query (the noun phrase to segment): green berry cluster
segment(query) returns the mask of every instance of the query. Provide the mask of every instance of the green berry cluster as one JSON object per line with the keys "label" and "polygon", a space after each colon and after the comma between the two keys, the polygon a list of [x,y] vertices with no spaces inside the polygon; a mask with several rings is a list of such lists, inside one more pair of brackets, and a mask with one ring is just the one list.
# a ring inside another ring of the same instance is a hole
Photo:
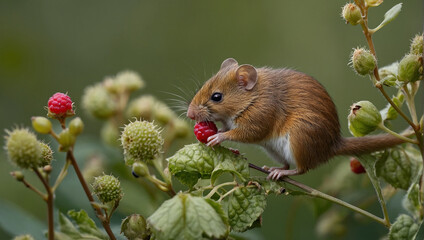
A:
{"label": "green berry cluster", "polygon": [[101,175],[103,176],[95,177],[92,187],[94,191],[94,193],[102,203],[107,203],[113,201],[119,201],[122,199],[123,195],[122,189],[121,189],[119,180],[115,177],[111,175]]}

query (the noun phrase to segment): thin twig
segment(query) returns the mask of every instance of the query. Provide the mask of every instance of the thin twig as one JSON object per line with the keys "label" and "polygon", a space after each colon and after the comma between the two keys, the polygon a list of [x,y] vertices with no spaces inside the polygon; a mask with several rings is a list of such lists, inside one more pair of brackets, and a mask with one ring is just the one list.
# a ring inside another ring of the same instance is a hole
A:
{"label": "thin twig", "polygon": [[54,234],[54,223],[53,206],[53,202],[54,198],[52,190],[48,182],[48,174],[46,178],[44,178],[38,169],[39,168],[34,167],[33,170],[36,174],[43,184],[46,190],[47,194],[47,198],[43,199],[46,201],[48,212],[48,238],[49,240],[53,240],[55,239]]}
{"label": "thin twig", "polygon": [[[362,209],[357,207],[337,198],[331,196],[321,192],[306,185],[302,183],[296,181],[286,176],[279,180],[295,186],[303,190],[307,195],[327,200],[337,204],[344,207],[348,208],[365,216],[370,218],[379,223],[387,227],[390,227],[390,222],[388,222],[384,219],[381,218]],[[269,174],[270,172],[264,169],[253,164],[249,163],[249,167],[255,169],[264,173]]]}

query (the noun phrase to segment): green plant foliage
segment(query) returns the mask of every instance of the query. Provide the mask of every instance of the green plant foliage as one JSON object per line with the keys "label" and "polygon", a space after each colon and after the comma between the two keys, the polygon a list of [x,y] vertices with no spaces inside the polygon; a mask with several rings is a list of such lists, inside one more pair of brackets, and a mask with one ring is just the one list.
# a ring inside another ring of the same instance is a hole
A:
{"label": "green plant foliage", "polygon": [[193,239],[200,239],[204,236],[211,238],[221,239],[226,237],[228,234],[227,220],[220,206],[210,201],[200,197],[195,197],[188,194],[181,193],[166,201],[157,209],[155,213],[148,218],[147,221],[154,235],[158,240],[167,239],[184,239],[188,240]]}
{"label": "green plant foliage", "polygon": [[101,240],[105,240],[110,239],[100,231],[94,223],[94,222],[87,214],[83,209],[78,212],[72,210],[68,212],[68,216],[75,222],[75,224],[68,218],[62,213],[59,213],[59,232],[55,232],[55,239],[61,240],[76,239],[84,239]]}
{"label": "green plant foliage", "polygon": [[232,151],[224,147],[219,146],[212,148],[200,143],[187,145],[175,153],[172,157],[168,158],[170,172],[182,183],[190,187],[194,186],[200,178],[206,179],[211,178],[212,184],[222,173],[227,172],[234,174],[243,180],[249,177],[248,163],[244,158],[239,155],[234,154]]}
{"label": "green plant foliage", "polygon": [[408,240],[413,239],[418,230],[418,224],[416,224],[414,220],[409,216],[404,214],[400,214],[397,219],[395,223],[391,226],[389,233],[389,239],[392,240]]}
{"label": "green plant foliage", "polygon": [[232,229],[237,232],[241,232],[245,231],[250,228],[255,221],[261,216],[266,206],[265,195],[264,191],[260,189],[253,185],[243,187],[239,187],[235,190],[231,196],[228,201],[228,212],[229,222]]}

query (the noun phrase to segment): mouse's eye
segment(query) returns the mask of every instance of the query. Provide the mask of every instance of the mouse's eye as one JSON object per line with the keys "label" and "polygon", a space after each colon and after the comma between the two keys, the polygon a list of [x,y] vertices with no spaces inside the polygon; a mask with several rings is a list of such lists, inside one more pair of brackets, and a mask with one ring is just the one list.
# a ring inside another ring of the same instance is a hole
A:
{"label": "mouse's eye", "polygon": [[216,102],[220,102],[222,99],[222,93],[216,92],[212,94],[211,99],[212,101]]}

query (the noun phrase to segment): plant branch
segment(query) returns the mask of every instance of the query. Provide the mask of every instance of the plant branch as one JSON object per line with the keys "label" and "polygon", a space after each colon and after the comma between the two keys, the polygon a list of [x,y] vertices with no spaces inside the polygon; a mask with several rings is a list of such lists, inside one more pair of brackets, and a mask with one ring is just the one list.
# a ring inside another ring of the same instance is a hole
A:
{"label": "plant branch", "polygon": [[66,161],[66,162],[58,176],[53,187],[52,186],[52,191],[55,192],[57,188],[66,176],[68,171],[69,165],[71,164],[71,160],[67,158]]}
{"label": "plant branch", "polygon": [[[91,202],[89,203],[94,203],[95,201],[82,174],[77,163],[72,151],[73,150],[69,150],[67,153],[67,159],[70,159],[71,163],[74,168],[78,178],[89,201]],[[113,233],[110,227],[109,222],[106,221],[108,220],[104,218],[104,214],[101,209],[93,207],[95,211],[97,216],[101,221],[102,224],[110,239],[115,240],[116,240],[116,238]]]}
{"label": "plant branch", "polygon": [[53,210],[54,198],[52,190],[48,182],[48,174],[46,178],[44,178],[38,169],[34,167],[33,170],[36,174],[43,184],[46,190],[47,194],[47,198],[44,198],[45,201],[47,205],[48,215],[48,238],[49,240],[53,240],[55,239],[54,232],[54,219]]}
{"label": "plant branch", "polygon": [[408,142],[414,144],[418,144],[418,141],[409,138],[401,135],[393,131],[388,128],[382,123],[378,125],[379,128],[388,133],[396,137],[405,141],[406,142]]}
{"label": "plant branch", "polygon": [[[387,227],[390,227],[390,222],[366,211],[337,198],[331,196],[321,192],[306,185],[302,183],[296,181],[288,177],[284,177],[279,181],[283,181],[287,183],[297,187],[303,190],[307,195],[327,200],[337,204],[344,207],[348,208],[369,218]],[[269,171],[257,166],[250,163],[249,162],[249,167],[260,171],[264,173],[269,174]]]}
{"label": "plant branch", "polygon": [[[43,193],[35,187],[33,186],[24,179],[20,180],[17,180],[21,182],[26,186],[24,187],[26,187],[31,190],[35,192],[37,194],[44,200],[48,199],[47,198],[47,195]],[[15,177],[13,172],[10,174],[14,177]]]}
{"label": "plant branch", "polygon": [[218,185],[214,187],[213,188],[208,194],[205,198],[210,198],[216,193],[219,188],[230,185],[237,185],[237,182],[233,181],[234,182],[226,182]]}

